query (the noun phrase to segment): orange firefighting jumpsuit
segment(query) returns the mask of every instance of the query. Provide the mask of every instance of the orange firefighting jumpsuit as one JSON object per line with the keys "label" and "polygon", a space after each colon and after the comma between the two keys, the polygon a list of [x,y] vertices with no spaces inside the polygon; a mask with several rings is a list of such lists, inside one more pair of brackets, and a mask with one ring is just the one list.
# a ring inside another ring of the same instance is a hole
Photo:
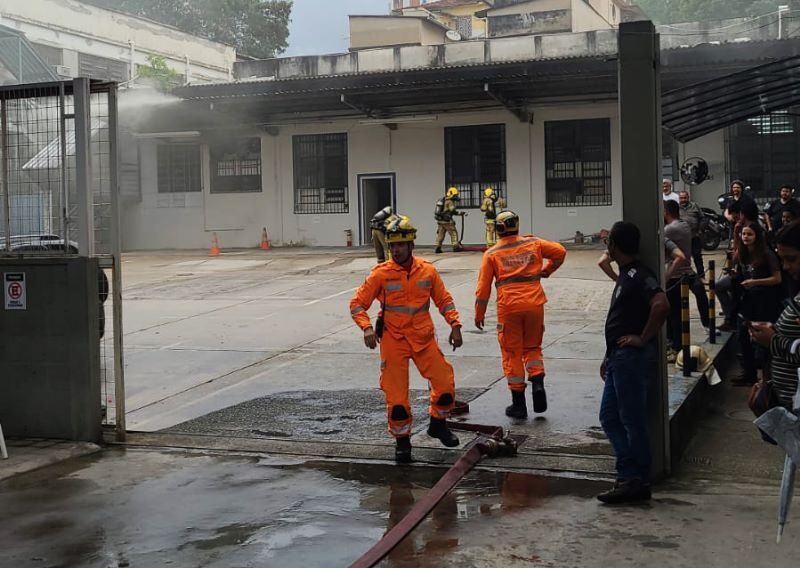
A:
{"label": "orange firefighting jumpsuit", "polygon": [[545,374],[541,345],[544,331],[544,305],[547,300],[540,283],[542,277],[547,277],[560,267],[566,257],[566,249],[558,243],[547,241],[531,235],[512,235],[500,239],[496,245],[485,252],[480,269],[476,294],[475,320],[484,320],[491,292],[491,284],[494,279],[497,292],[498,339],[501,348],[503,368],[509,388],[513,391],[525,391],[526,370],[529,378]]}
{"label": "orange firefighting jumpsuit", "polygon": [[436,269],[430,262],[414,256],[410,272],[391,259],[376,266],[356,292],[350,303],[351,316],[362,331],[372,326],[367,311],[376,298],[383,304],[384,330],[380,343],[381,363],[380,386],[385,395],[390,433],[397,438],[411,434],[412,417],[408,394],[409,388],[409,359],[413,360],[420,373],[431,385],[429,414],[435,418],[447,418],[454,404],[455,392],[453,368],[443,355],[436,340],[433,322],[429,314],[431,299],[450,325],[460,325],[459,316],[452,299]]}

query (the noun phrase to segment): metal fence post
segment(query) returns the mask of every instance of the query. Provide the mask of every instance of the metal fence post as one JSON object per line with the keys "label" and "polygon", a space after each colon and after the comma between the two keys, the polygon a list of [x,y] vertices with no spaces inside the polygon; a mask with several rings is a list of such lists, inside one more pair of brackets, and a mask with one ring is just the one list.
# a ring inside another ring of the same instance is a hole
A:
{"label": "metal fence post", "polygon": [[709,305],[709,342],[716,345],[716,281],[715,260],[709,261],[708,269],[709,287],[708,291]]}
{"label": "metal fence post", "polygon": [[2,143],[2,148],[0,148],[2,152],[2,169],[3,207],[3,213],[6,251],[11,252],[11,219],[10,198],[8,143],[8,127],[7,112],[8,102],[3,99],[0,103],[0,136]]}
{"label": "metal fence post", "polygon": [[681,331],[683,362],[683,377],[690,377],[692,369],[691,354],[690,316],[689,299],[690,290],[688,282],[683,278],[680,283],[681,301]]}
{"label": "metal fence post", "polygon": [[115,402],[115,423],[116,437],[119,442],[124,442],[126,438],[124,363],[122,317],[122,293],[120,220],[118,174],[119,159],[118,152],[117,93],[116,86],[111,86],[108,92],[108,121],[110,182],[111,212],[110,235],[111,239],[110,248],[113,262],[112,281],[112,307],[114,352]]}
{"label": "metal fence post", "polygon": [[80,256],[95,257],[94,213],[93,209],[91,167],[91,147],[90,143],[91,131],[91,117],[89,78],[75,78],[73,83],[74,118],[75,130],[75,156],[77,219],[77,239]]}

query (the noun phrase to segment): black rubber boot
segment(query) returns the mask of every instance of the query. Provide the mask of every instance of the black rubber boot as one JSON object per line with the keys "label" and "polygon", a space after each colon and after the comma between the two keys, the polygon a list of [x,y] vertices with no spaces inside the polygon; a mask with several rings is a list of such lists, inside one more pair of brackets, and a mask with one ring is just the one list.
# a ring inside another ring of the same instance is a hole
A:
{"label": "black rubber boot", "polygon": [[437,246],[435,249],[435,254],[440,254],[442,253],[442,249],[441,246]]}
{"label": "black rubber boot", "polygon": [[454,245],[453,252],[462,252],[465,250],[463,246],[461,244],[459,244],[455,246]]}
{"label": "black rubber boot", "polygon": [[429,427],[426,433],[431,437],[439,439],[445,447],[454,447],[459,445],[459,440],[446,425],[446,421],[443,419],[439,419],[431,417]]}
{"label": "black rubber boot", "polygon": [[512,399],[512,404],[506,408],[505,412],[506,416],[517,419],[525,419],[528,415],[525,395],[525,391],[511,391]]}
{"label": "black rubber boot", "polygon": [[531,383],[532,391],[533,409],[535,413],[544,413],[547,409],[547,403],[546,392],[544,386],[544,375],[537,375],[529,379]]}
{"label": "black rubber boot", "polygon": [[651,486],[638,479],[624,481],[617,481],[611,489],[598,495],[597,499],[602,502],[608,504],[618,504],[633,503],[647,501],[651,499]]}
{"label": "black rubber boot", "polygon": [[412,460],[411,453],[412,447],[408,436],[396,438],[395,461],[398,463],[410,463]]}

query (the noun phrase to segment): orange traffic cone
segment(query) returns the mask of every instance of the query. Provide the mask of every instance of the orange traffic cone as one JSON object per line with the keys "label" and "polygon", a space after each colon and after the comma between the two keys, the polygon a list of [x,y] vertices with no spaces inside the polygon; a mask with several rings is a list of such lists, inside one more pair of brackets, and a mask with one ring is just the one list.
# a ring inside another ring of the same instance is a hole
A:
{"label": "orange traffic cone", "polygon": [[212,242],[211,247],[209,252],[209,256],[220,256],[220,250],[217,235],[214,231],[212,238]]}
{"label": "orange traffic cone", "polygon": [[260,245],[260,249],[265,250],[269,250],[270,248],[270,244],[266,228],[262,228],[262,233]]}

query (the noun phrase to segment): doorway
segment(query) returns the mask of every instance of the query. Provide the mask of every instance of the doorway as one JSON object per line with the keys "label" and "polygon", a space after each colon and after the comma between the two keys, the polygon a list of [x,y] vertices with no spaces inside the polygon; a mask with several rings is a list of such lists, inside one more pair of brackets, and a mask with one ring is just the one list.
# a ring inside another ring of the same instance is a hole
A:
{"label": "doorway", "polygon": [[361,221],[359,231],[359,241],[361,245],[371,244],[371,238],[370,221],[374,214],[384,207],[389,206],[396,209],[395,178],[395,173],[382,173],[378,174],[358,174],[359,198],[359,215]]}

